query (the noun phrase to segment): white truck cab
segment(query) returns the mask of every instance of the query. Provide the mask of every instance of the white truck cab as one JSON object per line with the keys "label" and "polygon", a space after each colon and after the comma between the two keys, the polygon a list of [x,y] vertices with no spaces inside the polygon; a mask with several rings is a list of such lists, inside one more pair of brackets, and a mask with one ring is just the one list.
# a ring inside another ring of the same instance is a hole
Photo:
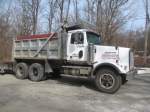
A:
{"label": "white truck cab", "polygon": [[119,89],[120,85],[126,83],[127,81],[132,79],[136,73],[136,71],[134,68],[134,55],[133,51],[129,48],[120,47],[114,46],[105,46],[101,45],[100,35],[96,34],[96,33],[89,30],[83,29],[79,29],[81,30],[73,30],[68,32],[67,51],[67,62],[71,64],[82,65],[92,65],[90,76],[96,76],[95,79],[95,83],[97,87],[101,91],[109,93],[113,93]]}

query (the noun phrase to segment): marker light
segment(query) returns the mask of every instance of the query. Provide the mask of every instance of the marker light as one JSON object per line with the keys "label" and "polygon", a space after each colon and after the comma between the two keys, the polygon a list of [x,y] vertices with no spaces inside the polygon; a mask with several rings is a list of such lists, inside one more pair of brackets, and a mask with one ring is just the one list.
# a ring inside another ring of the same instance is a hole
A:
{"label": "marker light", "polygon": [[116,63],[118,63],[118,60],[116,60]]}

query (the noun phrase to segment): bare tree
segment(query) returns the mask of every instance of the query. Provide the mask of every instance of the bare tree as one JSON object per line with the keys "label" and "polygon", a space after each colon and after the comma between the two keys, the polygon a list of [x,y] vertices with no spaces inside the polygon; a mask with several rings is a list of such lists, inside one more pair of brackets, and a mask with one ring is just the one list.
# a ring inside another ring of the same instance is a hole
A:
{"label": "bare tree", "polygon": [[101,10],[96,12],[98,12],[97,16],[98,14],[97,22],[97,24],[99,20],[100,22],[100,24],[98,24],[99,29],[98,29],[102,36],[103,44],[110,45],[111,43],[112,38],[114,38],[115,37],[118,30],[125,22],[125,16],[124,18],[120,10],[121,5],[122,6],[128,2],[128,0],[107,0],[103,1],[98,1],[98,7],[96,8],[100,8],[96,10],[102,9]]}
{"label": "bare tree", "polygon": [[14,18],[16,28],[13,29],[17,29],[17,35],[21,36],[24,35],[31,35],[33,31],[32,17],[30,11],[28,9],[28,2],[24,0],[17,0],[16,6],[14,10],[15,12],[15,20]]}
{"label": "bare tree", "polygon": [[0,61],[10,61],[11,53],[12,36],[11,33],[12,24],[11,20],[12,8],[11,1],[7,1],[8,0],[4,1],[1,1],[1,2],[0,8],[1,6],[0,14]]}
{"label": "bare tree", "polygon": [[48,2],[48,6],[49,10],[47,14],[46,15],[46,19],[48,22],[48,29],[50,33],[52,29],[52,27],[54,16],[54,12],[55,14],[56,10],[54,6],[54,2],[55,4],[54,0],[49,0]]}
{"label": "bare tree", "polygon": [[74,9],[75,17],[75,22],[79,17],[79,13],[78,4],[78,0],[73,0]]}
{"label": "bare tree", "polygon": [[118,33],[112,40],[112,45],[117,45],[119,46],[132,48],[135,52],[142,51],[143,51],[144,43],[144,35],[145,31],[141,28],[137,29],[136,31],[132,30],[128,31],[130,30],[122,30],[122,32]]}
{"label": "bare tree", "polygon": [[[84,18],[91,22],[96,24],[97,26],[97,30],[100,35],[101,35],[102,43],[106,45],[111,45],[111,42],[113,38],[117,35],[120,28],[130,19],[134,16],[133,13],[129,12],[127,11],[130,5],[128,0],[86,0],[86,4],[84,8],[83,6],[83,12],[85,12],[85,16]],[[124,14],[123,12],[125,9],[127,13],[128,12],[128,14]]]}
{"label": "bare tree", "polygon": [[33,28],[33,35],[35,35],[37,30],[37,24],[39,11],[40,5],[41,0],[29,0],[28,2],[27,0],[29,10],[32,16]]}
{"label": "bare tree", "polygon": [[90,22],[93,23],[96,21],[94,20],[95,18],[94,19],[95,15],[96,1],[97,0],[86,0],[85,4],[83,8],[83,10],[85,14],[84,20],[85,19]]}
{"label": "bare tree", "polygon": [[55,21],[57,21],[59,23],[64,21],[69,20],[70,12],[69,14],[70,10],[70,6],[72,1],[70,0],[56,0],[55,2],[55,6],[57,9],[56,13],[55,14]]}
{"label": "bare tree", "polygon": [[63,11],[64,13],[64,8],[65,0],[56,0],[55,5],[55,6],[59,8],[60,14],[59,22],[63,22],[63,13],[64,15]]}
{"label": "bare tree", "polygon": [[147,45],[148,35],[148,31],[149,27],[148,29],[149,19],[148,6],[148,0],[146,0],[146,24],[145,28],[146,26],[145,31],[145,39],[144,52],[144,67],[146,64],[146,59],[147,49]]}
{"label": "bare tree", "polygon": [[66,22],[68,19],[70,7],[70,0],[67,0],[68,2],[66,14]]}
{"label": "bare tree", "polygon": [[[21,17],[19,18],[22,18],[19,24],[19,25],[21,28],[23,33],[21,33],[21,35],[28,34],[30,34],[30,30],[31,30],[33,35],[35,35],[37,30],[38,14],[39,16],[40,4],[41,0],[18,0],[18,7],[19,5],[18,9],[20,9],[19,12],[21,15],[20,15]],[[31,29],[30,27],[32,27],[32,31]]]}

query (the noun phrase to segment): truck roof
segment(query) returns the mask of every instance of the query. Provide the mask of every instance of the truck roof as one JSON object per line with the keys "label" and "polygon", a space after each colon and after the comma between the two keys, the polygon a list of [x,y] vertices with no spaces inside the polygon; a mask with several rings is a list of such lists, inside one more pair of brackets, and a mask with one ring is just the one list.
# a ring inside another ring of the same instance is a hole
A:
{"label": "truck roof", "polygon": [[88,29],[80,29],[76,30],[72,30],[67,32],[71,33],[79,31],[80,33],[80,31],[83,32],[93,32],[97,34],[96,32]]}
{"label": "truck roof", "polygon": [[63,25],[65,26],[62,27],[65,27],[67,31],[79,29],[85,29],[96,30],[96,25],[93,24],[89,22],[79,18],[76,22],[69,22]]}
{"label": "truck roof", "polygon": [[68,31],[69,33],[79,31],[84,32],[85,31],[89,31],[91,30],[83,29],[79,29],[75,30],[72,30]]}

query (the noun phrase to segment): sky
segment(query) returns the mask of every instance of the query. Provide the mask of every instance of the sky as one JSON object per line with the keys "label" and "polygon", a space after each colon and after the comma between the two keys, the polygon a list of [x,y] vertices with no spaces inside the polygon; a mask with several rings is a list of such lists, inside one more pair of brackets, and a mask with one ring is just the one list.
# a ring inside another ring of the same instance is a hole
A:
{"label": "sky", "polygon": [[[128,11],[131,11],[132,13],[136,13],[134,18],[129,20],[124,27],[126,29],[131,30],[135,30],[139,28],[140,30],[142,27],[143,31],[145,28],[145,24],[146,18],[145,9],[146,5],[145,7],[145,1],[147,0],[130,0],[134,3],[132,5]],[[148,0],[149,4],[148,6],[149,8],[149,15],[150,13],[150,0]],[[45,4],[46,6],[46,2],[42,1],[44,5]],[[82,4],[81,2],[79,5],[80,8],[80,4]],[[83,2],[84,0],[81,1]],[[125,11],[124,13],[126,13]]]}
{"label": "sky", "polygon": [[[135,4],[134,7],[136,8],[137,14],[135,17],[135,19],[128,22],[126,26],[127,29],[131,29],[136,30],[137,28],[141,28],[145,29],[146,17],[146,15],[145,10],[146,12],[145,0],[135,0]],[[148,8],[149,10],[148,11],[150,16],[150,0],[147,1],[149,2]]]}

